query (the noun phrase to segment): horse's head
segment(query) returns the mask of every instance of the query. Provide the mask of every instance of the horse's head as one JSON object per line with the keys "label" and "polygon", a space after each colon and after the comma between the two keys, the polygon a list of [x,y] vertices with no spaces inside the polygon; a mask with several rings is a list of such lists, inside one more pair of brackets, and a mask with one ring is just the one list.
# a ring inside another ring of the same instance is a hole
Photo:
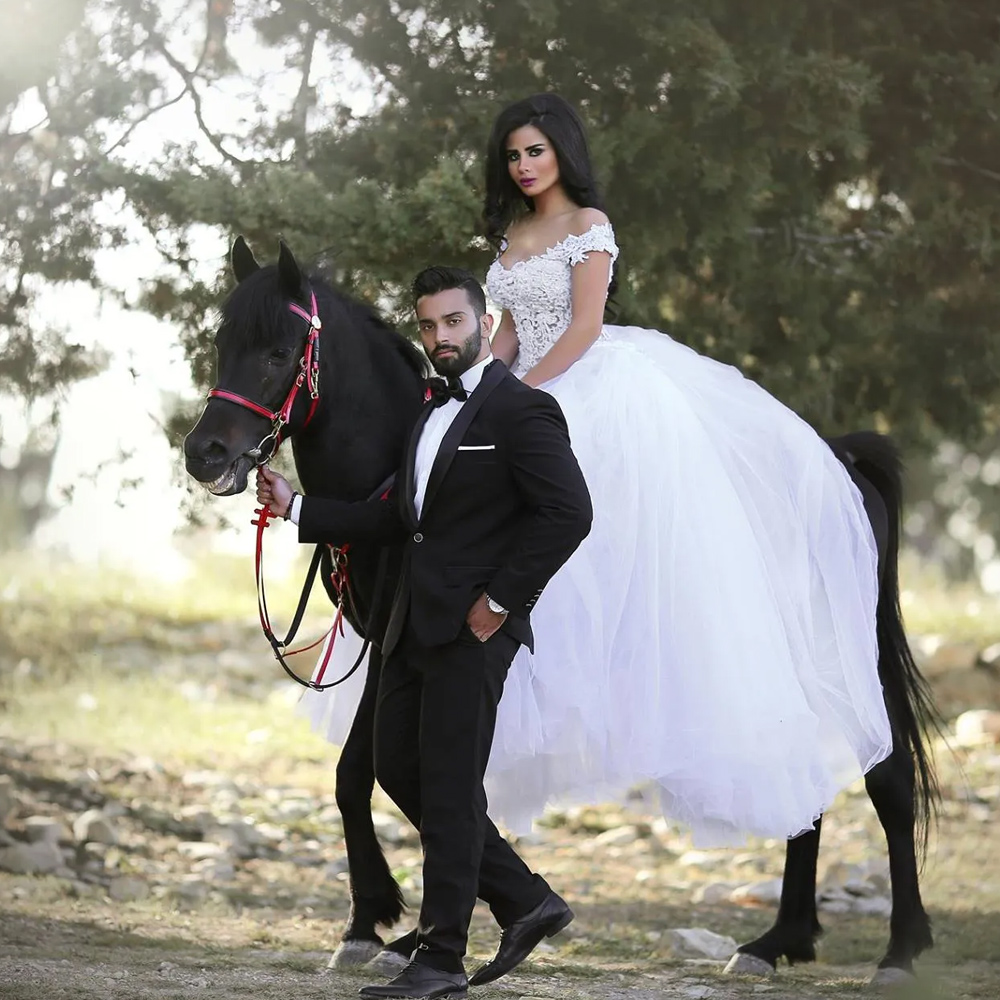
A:
{"label": "horse's head", "polygon": [[217,355],[217,383],[198,422],[185,439],[184,448],[187,472],[215,495],[234,495],[246,489],[249,472],[275,450],[276,416],[283,411],[290,432],[302,426],[311,414],[310,405],[314,402],[312,374],[318,379],[318,355],[311,373],[307,356],[311,334],[318,332],[310,321],[315,303],[302,271],[289,248],[281,242],[278,264],[260,267],[242,236],[237,238],[231,251],[231,267],[238,284],[222,306],[222,319],[214,339]]}

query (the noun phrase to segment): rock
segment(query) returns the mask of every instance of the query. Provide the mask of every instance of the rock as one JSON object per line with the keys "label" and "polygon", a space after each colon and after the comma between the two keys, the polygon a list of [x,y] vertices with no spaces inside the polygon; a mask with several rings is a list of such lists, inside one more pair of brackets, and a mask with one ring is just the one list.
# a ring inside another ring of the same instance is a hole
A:
{"label": "rock", "polygon": [[47,841],[41,841],[36,843],[22,843],[0,849],[0,869],[17,874],[41,874],[53,872],[64,865],[62,853],[57,845]]}
{"label": "rock", "polygon": [[959,746],[967,748],[1000,742],[1000,711],[982,709],[963,712],[957,719],[955,723],[955,741]]}
{"label": "rock", "polygon": [[994,643],[981,651],[976,658],[975,665],[977,668],[995,671],[1000,670],[1000,643]]}
{"label": "rock", "polygon": [[597,835],[594,839],[595,846],[621,846],[633,843],[639,839],[639,833],[635,826],[623,825],[605,831]]}
{"label": "rock", "polygon": [[12,815],[19,804],[13,781],[8,775],[0,775],[0,827],[2,827]]}
{"label": "rock", "polygon": [[851,899],[835,897],[836,898],[824,898],[818,901],[818,907],[821,912],[829,914],[845,914],[852,911],[853,905]]}
{"label": "rock", "polygon": [[872,898],[859,898],[854,901],[853,908],[855,912],[862,914],[878,916],[886,918],[890,917],[892,912],[892,904],[890,898],[880,897],[874,897]]}
{"label": "rock", "polygon": [[739,883],[729,882],[713,882],[699,886],[695,891],[692,897],[692,903],[697,904],[715,905],[729,901],[733,891],[739,887]]}
{"label": "rock", "polygon": [[236,871],[232,860],[227,855],[216,858],[206,858],[193,865],[193,869],[204,879],[211,882],[223,882],[230,881],[235,878]]}
{"label": "rock", "polygon": [[325,827],[329,827],[333,830],[342,830],[343,824],[342,817],[338,808],[334,805],[327,805],[319,813],[316,819],[318,824]]}
{"label": "rock", "polygon": [[19,842],[5,830],[0,826],[0,848],[12,846]]}
{"label": "rock", "polygon": [[237,787],[230,777],[220,772],[208,770],[197,770],[184,773],[181,779],[182,786],[193,788],[210,788],[214,789],[223,788],[232,789],[238,791]]}
{"label": "rock", "polygon": [[211,887],[201,880],[182,883],[174,888],[172,895],[179,908],[184,909],[193,909],[201,905],[208,897]]}
{"label": "rock", "polygon": [[671,955],[678,958],[709,958],[722,961],[730,959],[737,949],[737,941],[727,936],[723,936],[702,928],[669,929],[665,934]]}
{"label": "rock", "polygon": [[149,776],[163,772],[163,767],[151,757],[144,755],[140,755],[122,765],[122,774],[126,776],[139,775],[144,775]]}
{"label": "rock", "polygon": [[263,824],[259,827],[241,820],[213,827],[208,834],[213,841],[226,845],[238,858],[245,859],[254,857],[259,849],[269,845],[269,833],[276,832],[278,841],[282,838],[283,832],[276,828],[266,828]]}
{"label": "rock", "polygon": [[37,816],[30,816],[24,822],[24,829],[27,840],[31,843],[45,842],[52,843],[68,842],[72,841],[72,835],[68,828],[60,821],[51,817]]}
{"label": "rock", "polygon": [[205,836],[218,821],[212,812],[201,805],[189,805],[181,808],[177,811],[176,816],[186,829],[196,830]]}
{"label": "rock", "polygon": [[721,858],[718,855],[699,850],[689,850],[680,856],[677,863],[683,866],[702,868],[712,867],[720,863]]}
{"label": "rock", "polygon": [[681,992],[682,996],[693,998],[696,1000],[701,1000],[715,995],[717,991],[715,989],[705,985],[697,985],[695,986],[685,987]]}
{"label": "rock", "polygon": [[316,815],[316,807],[313,801],[305,799],[288,799],[280,802],[274,814],[281,822],[290,823]]}
{"label": "rock", "polygon": [[401,828],[400,821],[391,815],[376,811],[372,813],[372,820],[376,834],[379,839],[391,844],[401,844],[406,838],[406,831]]}
{"label": "rock", "polygon": [[110,822],[102,811],[95,809],[91,809],[80,815],[73,824],[73,833],[76,840],[79,844],[94,843],[109,845],[117,845],[117,836]]}
{"label": "rock", "polygon": [[181,855],[196,861],[207,859],[217,859],[228,855],[228,850],[226,846],[216,843],[200,841],[180,842],[176,848]]}
{"label": "rock", "polygon": [[148,883],[141,879],[129,876],[120,876],[112,879],[108,887],[108,897],[117,902],[131,902],[142,901],[149,897],[151,891]]}
{"label": "rock", "polygon": [[321,873],[324,878],[336,878],[337,875],[349,873],[349,862],[345,855],[329,863],[324,866]]}
{"label": "rock", "polygon": [[744,952],[736,952],[723,970],[725,974],[734,974],[758,977],[772,977],[775,973],[775,968],[764,960],[754,955]]}
{"label": "rock", "polygon": [[870,869],[865,865],[838,861],[829,865],[822,877],[821,883],[824,889],[831,888],[841,889],[848,883],[862,881],[867,878]]}
{"label": "rock", "polygon": [[68,893],[75,898],[96,898],[104,894],[101,886],[79,880],[73,880],[68,888]]}
{"label": "rock", "polygon": [[782,879],[773,879],[745,885],[733,891],[730,900],[741,905],[767,905],[779,903],[781,894],[782,884]]}

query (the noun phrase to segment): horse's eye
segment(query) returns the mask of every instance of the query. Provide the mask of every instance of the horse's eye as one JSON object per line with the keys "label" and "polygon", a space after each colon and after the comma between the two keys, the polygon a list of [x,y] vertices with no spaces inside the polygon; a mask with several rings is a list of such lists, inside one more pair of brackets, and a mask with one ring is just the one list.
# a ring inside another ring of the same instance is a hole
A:
{"label": "horse's eye", "polygon": [[292,352],[290,348],[281,347],[283,348],[277,348],[270,353],[270,360],[276,362],[284,362],[291,356]]}

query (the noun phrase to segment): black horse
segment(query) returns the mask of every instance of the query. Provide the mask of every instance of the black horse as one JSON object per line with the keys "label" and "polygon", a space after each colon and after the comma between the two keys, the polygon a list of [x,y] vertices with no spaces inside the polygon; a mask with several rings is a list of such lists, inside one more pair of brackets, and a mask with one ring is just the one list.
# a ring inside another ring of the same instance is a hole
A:
{"label": "black horse", "polygon": [[[267,457],[271,415],[281,409],[304,370],[312,302],[321,321],[318,399],[303,391],[293,402],[283,434],[291,437],[297,471],[305,492],[350,500],[368,498],[398,466],[406,435],[420,409],[427,363],[410,342],[384,324],[371,309],[343,295],[317,276],[306,276],[284,243],[276,265],[260,267],[240,236],[232,248],[232,268],[238,284],[224,304],[216,339],[220,396],[212,397],[185,442],[187,472],[219,496],[242,492],[257,461]],[[918,830],[926,831],[938,792],[923,735],[936,716],[907,644],[899,611],[897,566],[901,496],[900,462],[888,438],[861,432],[829,442],[861,490],[880,551],[880,589],[877,614],[879,669],[894,737],[894,753],[866,775],[866,786],[888,840],[893,900],[890,942],[875,979],[885,981],[912,973],[912,960],[932,944],[930,922],[921,902],[918,880]],[[372,823],[374,701],[381,664],[378,644],[386,622],[376,609],[389,607],[400,552],[389,551],[388,572],[378,576],[379,551],[359,545],[349,551],[353,598],[344,608],[353,627],[373,641],[364,692],[337,767],[337,803],[342,814],[351,880],[351,912],[336,959],[339,967],[366,962],[383,946],[376,926],[392,926],[402,914],[402,898],[383,856]],[[821,824],[788,842],[782,894],[776,923],[765,935],[741,947],[729,966],[733,972],[772,973],[781,957],[800,963],[815,959],[815,940],[821,932],[816,905],[816,870]],[[394,946],[402,954],[411,944],[409,936]]]}

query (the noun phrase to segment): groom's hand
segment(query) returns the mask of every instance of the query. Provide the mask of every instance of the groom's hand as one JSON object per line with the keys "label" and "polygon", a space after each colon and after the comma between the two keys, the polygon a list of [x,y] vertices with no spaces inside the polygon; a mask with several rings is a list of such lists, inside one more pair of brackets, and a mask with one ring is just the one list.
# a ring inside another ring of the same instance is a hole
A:
{"label": "groom's hand", "polygon": [[274,472],[265,466],[259,466],[257,470],[257,499],[259,503],[270,505],[273,514],[284,518],[292,498],[293,492],[290,484],[279,474]]}
{"label": "groom's hand", "polygon": [[481,642],[487,641],[500,627],[506,618],[506,614],[496,614],[488,608],[485,591],[475,602],[467,615],[467,623],[472,631]]}

